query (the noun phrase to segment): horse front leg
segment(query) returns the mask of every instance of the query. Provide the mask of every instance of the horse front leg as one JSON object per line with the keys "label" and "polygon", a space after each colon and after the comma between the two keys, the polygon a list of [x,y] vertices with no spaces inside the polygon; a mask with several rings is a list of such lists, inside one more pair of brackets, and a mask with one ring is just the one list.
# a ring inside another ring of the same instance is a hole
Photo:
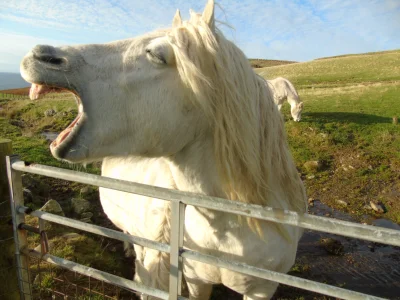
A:
{"label": "horse front leg", "polygon": [[271,299],[275,292],[278,286],[278,283],[273,282],[269,281],[263,281],[259,284],[254,286],[246,292],[243,296],[243,300],[267,300]]}
{"label": "horse front leg", "polygon": [[195,282],[186,280],[189,292],[189,299],[192,300],[208,300],[210,297],[212,290],[213,285],[211,284],[201,283],[197,281]]}
{"label": "horse front leg", "polygon": [[[134,281],[142,284],[148,287],[159,289],[164,291],[168,291],[169,281],[169,255],[155,250],[146,248],[134,244],[136,254],[135,267],[135,272]],[[141,300],[147,300],[158,299],[151,296],[143,295],[141,295]]]}

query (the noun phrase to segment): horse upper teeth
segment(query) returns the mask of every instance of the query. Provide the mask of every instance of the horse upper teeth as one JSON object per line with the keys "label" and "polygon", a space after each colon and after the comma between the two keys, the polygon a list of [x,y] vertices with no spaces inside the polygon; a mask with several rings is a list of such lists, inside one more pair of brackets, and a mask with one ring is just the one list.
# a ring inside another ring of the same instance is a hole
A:
{"label": "horse upper teeth", "polygon": [[31,100],[35,100],[39,99],[41,95],[43,95],[51,90],[49,87],[43,85],[32,83],[29,93],[29,97]]}

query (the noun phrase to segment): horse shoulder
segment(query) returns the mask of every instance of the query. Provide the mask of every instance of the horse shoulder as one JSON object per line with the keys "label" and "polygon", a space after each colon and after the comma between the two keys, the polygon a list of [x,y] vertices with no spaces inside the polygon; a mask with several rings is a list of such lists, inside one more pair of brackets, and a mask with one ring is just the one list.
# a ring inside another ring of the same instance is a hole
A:
{"label": "horse shoulder", "polygon": [[[113,223],[122,230],[131,234],[154,239],[159,236],[163,226],[168,202],[157,199],[142,196],[103,188],[100,188],[100,198],[104,211]],[[107,177],[167,188],[174,188],[173,181],[167,164],[161,159],[141,159],[131,158],[129,159],[107,159],[103,162],[102,175]]]}

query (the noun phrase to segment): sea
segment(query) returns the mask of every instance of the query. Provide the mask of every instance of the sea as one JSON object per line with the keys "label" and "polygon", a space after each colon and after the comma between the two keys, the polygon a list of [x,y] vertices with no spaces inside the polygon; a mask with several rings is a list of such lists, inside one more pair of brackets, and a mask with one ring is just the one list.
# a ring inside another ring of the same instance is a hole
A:
{"label": "sea", "polygon": [[28,87],[31,85],[23,79],[19,73],[12,73],[0,72],[0,90],[4,90],[20,88]]}

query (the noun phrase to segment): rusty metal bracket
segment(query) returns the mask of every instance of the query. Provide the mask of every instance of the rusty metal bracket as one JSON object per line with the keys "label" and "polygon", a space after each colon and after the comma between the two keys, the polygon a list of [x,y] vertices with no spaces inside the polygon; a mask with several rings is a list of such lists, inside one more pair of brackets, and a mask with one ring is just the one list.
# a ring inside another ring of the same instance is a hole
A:
{"label": "rusty metal bracket", "polygon": [[40,236],[41,254],[42,256],[48,253],[49,251],[49,247],[47,235],[46,230],[45,232],[44,230],[40,232]]}
{"label": "rusty metal bracket", "polygon": [[42,256],[48,253],[49,251],[49,246],[47,234],[45,230],[41,230],[38,228],[24,223],[20,223],[18,226],[18,229],[23,230],[25,230],[36,233],[40,235],[40,239],[41,253]]}

